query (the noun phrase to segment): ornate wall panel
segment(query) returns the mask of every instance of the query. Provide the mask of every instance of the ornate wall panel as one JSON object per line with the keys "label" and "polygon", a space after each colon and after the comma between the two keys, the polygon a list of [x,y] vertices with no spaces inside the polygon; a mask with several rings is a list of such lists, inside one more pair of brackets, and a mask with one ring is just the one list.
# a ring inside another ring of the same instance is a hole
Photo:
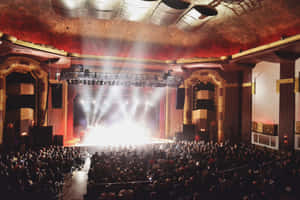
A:
{"label": "ornate wall panel", "polygon": [[[207,92],[206,97],[213,97],[215,104],[215,111],[214,118],[216,118],[216,122],[211,121],[217,126],[217,140],[222,141],[224,136],[223,133],[223,117],[225,109],[224,101],[225,93],[224,91],[225,81],[220,75],[218,71],[214,70],[200,70],[192,73],[191,76],[186,79],[184,83],[186,89],[186,93],[184,109],[184,124],[193,124],[200,123],[204,126],[205,122],[207,124],[206,126],[208,129],[210,125],[207,119],[204,119],[205,115],[202,109],[198,111],[193,111],[193,96],[194,96],[192,88],[199,82],[199,80],[205,84],[209,83],[213,84],[215,88],[215,92],[210,92],[212,91]],[[205,97],[206,92],[200,93],[202,94],[197,93],[195,97],[201,96]],[[206,117],[208,117],[206,111]]]}
{"label": "ornate wall panel", "polygon": [[[13,72],[25,74],[23,73],[30,73],[36,81],[36,86],[35,90],[36,98],[36,107],[35,111],[34,116],[35,125],[41,126],[45,124],[46,120],[47,97],[48,91],[48,73],[42,69],[40,63],[30,58],[26,57],[17,56],[13,56],[7,58],[0,66],[0,80],[1,84],[0,97],[1,104],[0,105],[0,110],[2,115],[2,119],[0,122],[0,145],[3,140],[3,133],[5,117],[6,99],[6,77]],[[27,92],[33,93],[30,88]],[[25,86],[21,86],[24,90]]]}

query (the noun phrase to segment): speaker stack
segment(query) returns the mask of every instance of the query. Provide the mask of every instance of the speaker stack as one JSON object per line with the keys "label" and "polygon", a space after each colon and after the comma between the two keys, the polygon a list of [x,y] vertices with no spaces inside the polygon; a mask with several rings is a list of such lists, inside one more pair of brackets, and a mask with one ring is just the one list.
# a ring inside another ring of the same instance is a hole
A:
{"label": "speaker stack", "polygon": [[35,147],[45,147],[49,146],[53,144],[52,141],[52,126],[39,127],[35,126],[30,129],[30,134],[32,141],[32,145]]}

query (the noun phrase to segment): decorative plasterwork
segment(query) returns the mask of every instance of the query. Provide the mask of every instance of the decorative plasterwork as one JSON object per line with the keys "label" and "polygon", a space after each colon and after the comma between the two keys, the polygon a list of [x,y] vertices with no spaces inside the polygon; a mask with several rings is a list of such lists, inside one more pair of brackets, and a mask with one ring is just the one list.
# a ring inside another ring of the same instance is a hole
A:
{"label": "decorative plasterwork", "polygon": [[286,78],[288,79],[283,79],[277,80],[276,85],[276,92],[279,93],[280,93],[280,85],[283,84],[293,84],[294,82],[294,78]]}
{"label": "decorative plasterwork", "polygon": [[[184,115],[184,124],[191,124],[193,120],[192,119],[192,103],[191,103],[193,94],[190,94],[193,92],[191,88],[200,80],[200,81],[206,83],[210,82],[216,85],[215,92],[215,100],[217,105],[216,114],[216,118],[218,126],[218,140],[219,142],[223,140],[224,138],[223,123],[225,108],[225,89],[224,89],[226,81],[222,78],[218,72],[214,70],[200,70],[192,73],[190,77],[187,78],[184,82],[185,87],[187,96],[185,96]],[[221,90],[223,91],[221,95]]]}
{"label": "decorative plasterwork", "polygon": [[[6,78],[9,74],[14,72],[21,73],[30,73],[35,78],[36,82],[35,94],[37,99],[36,103],[35,116],[35,125],[43,126],[45,122],[45,117],[47,104],[48,82],[48,73],[43,70],[40,66],[40,63],[32,59],[25,57],[8,57],[5,62],[0,65],[0,81],[3,83],[2,88],[0,91],[0,100],[1,98],[0,110],[2,114],[2,120],[5,119],[6,97]],[[4,124],[4,120],[0,121],[0,144],[2,143],[3,135]]]}

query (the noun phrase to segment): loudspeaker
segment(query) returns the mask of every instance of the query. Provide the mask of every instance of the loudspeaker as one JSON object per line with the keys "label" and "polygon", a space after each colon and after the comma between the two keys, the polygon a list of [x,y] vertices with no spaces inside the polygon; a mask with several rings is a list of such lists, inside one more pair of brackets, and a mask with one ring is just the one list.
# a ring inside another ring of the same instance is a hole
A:
{"label": "loudspeaker", "polygon": [[35,95],[9,95],[8,94],[6,103],[7,102],[6,106],[7,110],[11,110],[23,108],[35,108]]}
{"label": "loudspeaker", "polygon": [[32,127],[30,130],[30,135],[32,139],[32,145],[35,146],[41,147],[42,146],[48,146],[52,145],[52,126],[48,126],[44,127]]}
{"label": "loudspeaker", "polygon": [[185,88],[177,88],[177,98],[176,105],[176,109],[182,109],[184,108],[185,94]]}
{"label": "loudspeaker", "polygon": [[51,91],[52,99],[52,107],[55,108],[62,108],[62,93],[63,91],[62,84],[51,84],[51,89],[52,93]]}
{"label": "loudspeaker", "polygon": [[192,125],[183,125],[183,138],[186,140],[194,140],[195,134],[195,125],[191,124]]}
{"label": "loudspeaker", "polygon": [[63,146],[63,135],[55,135],[53,139],[53,144],[57,146]]}

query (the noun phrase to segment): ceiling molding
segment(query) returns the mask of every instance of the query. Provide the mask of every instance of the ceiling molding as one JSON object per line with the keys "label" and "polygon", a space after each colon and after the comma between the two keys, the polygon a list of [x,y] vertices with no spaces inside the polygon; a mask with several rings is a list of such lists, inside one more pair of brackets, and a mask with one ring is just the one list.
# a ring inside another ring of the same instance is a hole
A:
{"label": "ceiling molding", "polygon": [[154,64],[167,66],[174,65],[188,65],[192,64],[194,65],[199,64],[203,65],[216,64],[220,64],[229,65],[234,64],[238,65],[242,68],[250,68],[254,66],[257,61],[256,56],[259,60],[263,56],[265,56],[272,53],[273,56],[283,60],[294,60],[300,57],[300,53],[292,50],[287,49],[293,44],[300,41],[300,34],[293,36],[268,44],[260,46],[229,56],[214,57],[202,58],[183,58],[175,60],[167,60],[149,59],[128,57],[106,56],[102,56],[79,54],[75,53],[67,52],[63,50],[57,49],[55,47],[38,44],[33,43],[17,39],[18,38],[0,32],[0,39],[15,45],[45,52],[56,55],[63,56],[67,58],[74,58],[90,60],[110,61],[115,62],[137,63],[150,64]]}
{"label": "ceiling molding", "polygon": [[40,44],[37,44],[21,40],[19,40],[15,37],[3,34],[1,38],[5,38],[3,39],[10,42],[13,44],[19,45],[20,46],[29,48],[46,52],[51,53],[62,56],[67,56],[68,52],[64,51],[65,50],[60,50],[53,47]]}
{"label": "ceiling molding", "polygon": [[176,60],[176,63],[179,64],[188,64],[205,63],[221,63],[228,62],[226,61],[230,58],[227,56],[222,56],[220,57],[201,58],[183,58]]}
{"label": "ceiling molding", "polygon": [[67,56],[78,58],[87,59],[91,59],[108,61],[125,62],[145,63],[154,64],[161,64],[166,65],[171,64],[171,61],[169,60],[165,60],[149,59],[135,58],[129,57],[125,57],[107,56],[103,56],[89,55],[73,53],[71,53]]}
{"label": "ceiling molding", "polygon": [[257,53],[261,53],[265,51],[270,50],[277,48],[282,47],[286,45],[290,44],[294,42],[300,41],[300,34],[296,34],[298,35],[293,36],[280,40],[264,45],[260,46],[250,49],[237,53],[232,55],[232,59],[235,60],[240,59],[245,57],[250,56]]}

